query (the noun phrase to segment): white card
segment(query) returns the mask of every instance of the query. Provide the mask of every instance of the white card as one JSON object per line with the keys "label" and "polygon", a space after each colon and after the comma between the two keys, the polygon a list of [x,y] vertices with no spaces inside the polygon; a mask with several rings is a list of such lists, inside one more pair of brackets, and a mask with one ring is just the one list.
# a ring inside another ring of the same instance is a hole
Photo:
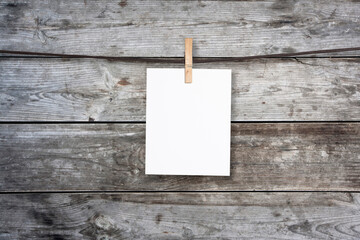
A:
{"label": "white card", "polygon": [[230,148],[231,126],[231,70],[225,69],[192,69],[192,83],[185,83],[184,69],[165,69],[147,68],[147,75],[146,134],[145,173],[161,175],[199,175],[230,176]]}

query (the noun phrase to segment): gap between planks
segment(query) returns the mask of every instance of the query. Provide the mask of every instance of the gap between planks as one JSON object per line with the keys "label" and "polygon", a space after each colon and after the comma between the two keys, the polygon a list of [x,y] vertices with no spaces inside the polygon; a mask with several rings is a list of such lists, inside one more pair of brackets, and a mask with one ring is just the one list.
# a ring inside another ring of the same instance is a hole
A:
{"label": "gap between planks", "polygon": [[[33,124],[146,124],[146,121],[0,121],[0,124]],[[329,124],[334,123],[360,123],[360,121],[356,120],[343,120],[345,121],[340,120],[326,121],[328,120],[320,121],[280,121],[257,121],[253,120],[255,121],[231,121],[231,123],[256,124],[278,123],[280,124],[285,123],[305,124],[324,123],[324,124],[329,123]]]}

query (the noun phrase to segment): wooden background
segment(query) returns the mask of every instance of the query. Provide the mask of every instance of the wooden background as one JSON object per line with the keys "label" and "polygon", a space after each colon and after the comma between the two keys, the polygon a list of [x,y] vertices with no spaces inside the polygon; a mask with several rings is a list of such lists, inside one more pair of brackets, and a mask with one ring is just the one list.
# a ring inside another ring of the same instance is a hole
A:
{"label": "wooden background", "polygon": [[[349,47],[360,47],[360,1],[284,1],[278,0],[256,1],[198,1],[132,0],[100,1],[0,0],[0,49],[130,57],[130,61],[117,61],[0,55],[0,239],[284,239],[360,239],[360,102],[360,52],[352,52],[292,58],[274,58],[236,62],[231,57]],[[184,57],[184,37],[194,37],[194,57],[225,57],[228,61],[194,64],[194,68],[231,68],[233,73],[232,108],[231,177],[151,176],[144,175],[146,81],[145,70],[149,67],[184,67],[170,61]],[[141,57],[155,58],[150,62],[141,61]]]}

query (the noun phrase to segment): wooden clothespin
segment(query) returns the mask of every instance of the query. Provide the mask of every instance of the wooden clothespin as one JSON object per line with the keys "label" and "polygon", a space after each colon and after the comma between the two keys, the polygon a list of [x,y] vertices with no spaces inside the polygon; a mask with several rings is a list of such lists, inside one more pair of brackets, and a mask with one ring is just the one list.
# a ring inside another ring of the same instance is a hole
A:
{"label": "wooden clothespin", "polygon": [[192,56],[192,45],[193,39],[191,38],[185,38],[185,83],[192,83],[192,65],[193,61]]}

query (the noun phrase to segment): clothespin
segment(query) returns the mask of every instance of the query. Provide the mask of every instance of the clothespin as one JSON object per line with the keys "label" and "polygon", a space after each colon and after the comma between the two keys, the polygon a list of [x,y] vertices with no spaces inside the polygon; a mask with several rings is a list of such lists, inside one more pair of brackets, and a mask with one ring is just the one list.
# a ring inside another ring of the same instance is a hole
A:
{"label": "clothespin", "polygon": [[191,38],[185,38],[185,83],[192,83],[192,65],[193,61],[192,56],[192,45],[193,39]]}

